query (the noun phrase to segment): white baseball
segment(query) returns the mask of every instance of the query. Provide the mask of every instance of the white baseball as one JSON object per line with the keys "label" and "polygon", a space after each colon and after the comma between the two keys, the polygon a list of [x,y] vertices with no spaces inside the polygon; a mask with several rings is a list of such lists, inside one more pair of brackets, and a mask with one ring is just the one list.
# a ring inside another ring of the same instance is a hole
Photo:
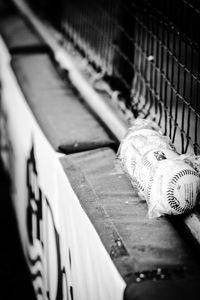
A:
{"label": "white baseball", "polygon": [[150,214],[152,214],[155,208],[158,214],[171,214],[176,215],[184,213],[188,211],[194,207],[196,203],[197,197],[200,190],[200,178],[198,173],[191,167],[183,161],[175,160],[163,160],[159,165],[157,169],[153,178],[149,182],[147,194],[148,202],[151,205]]}
{"label": "white baseball", "polygon": [[140,185],[145,192],[147,192],[147,188],[150,180],[153,178],[157,168],[161,160],[162,161],[168,159],[173,159],[178,157],[178,154],[172,150],[159,148],[155,148],[155,149],[149,151],[145,153],[142,157],[140,163],[136,164],[134,175],[137,179],[140,184]]}
{"label": "white baseball", "polygon": [[132,180],[134,184],[141,192],[145,192],[150,174],[150,172],[152,169],[151,167],[158,163],[160,159],[166,159],[171,158],[177,155],[169,144],[159,133],[154,130],[150,129],[140,129],[135,132],[131,132],[125,137],[120,146],[118,153],[118,157],[120,158],[125,171],[126,171]]}

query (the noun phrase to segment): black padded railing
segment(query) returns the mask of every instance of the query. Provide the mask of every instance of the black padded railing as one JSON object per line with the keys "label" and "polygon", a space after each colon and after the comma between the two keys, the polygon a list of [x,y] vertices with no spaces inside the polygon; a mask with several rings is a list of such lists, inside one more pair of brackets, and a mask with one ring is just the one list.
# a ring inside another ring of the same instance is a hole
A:
{"label": "black padded railing", "polygon": [[93,67],[95,72],[101,72],[114,90],[119,90],[128,110],[132,112],[134,117],[150,118],[156,121],[162,128],[165,134],[170,137],[180,153],[184,153],[193,150],[195,154],[200,154],[200,137],[198,133],[200,126],[200,103],[199,99],[200,89],[200,57],[199,53],[200,37],[198,30],[200,26],[200,3],[196,0],[161,1],[157,0],[96,0],[50,1],[45,0],[37,1],[27,0],[48,18],[62,32],[64,40],[70,42]]}

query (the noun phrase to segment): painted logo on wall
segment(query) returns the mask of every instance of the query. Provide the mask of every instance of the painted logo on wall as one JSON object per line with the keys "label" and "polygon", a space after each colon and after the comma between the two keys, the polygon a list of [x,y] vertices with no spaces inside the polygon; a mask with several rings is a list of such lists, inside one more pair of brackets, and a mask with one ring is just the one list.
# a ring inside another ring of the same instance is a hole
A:
{"label": "painted logo on wall", "polygon": [[[73,300],[73,290],[72,286],[69,286],[67,273],[61,263],[60,240],[59,234],[56,228],[53,213],[49,200],[43,192],[39,184],[39,176],[37,168],[34,150],[34,146],[32,146],[27,162],[27,183],[28,201],[26,219],[28,235],[28,247],[27,252],[29,267],[30,268],[33,285],[38,299],[60,300],[65,299],[69,299]],[[71,255],[69,249],[69,263],[71,266]]]}

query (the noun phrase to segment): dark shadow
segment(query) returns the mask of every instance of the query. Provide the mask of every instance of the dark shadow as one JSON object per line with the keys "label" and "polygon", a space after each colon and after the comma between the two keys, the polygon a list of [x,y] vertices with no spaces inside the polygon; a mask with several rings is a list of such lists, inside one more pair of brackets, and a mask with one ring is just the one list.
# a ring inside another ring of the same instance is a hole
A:
{"label": "dark shadow", "polygon": [[1,201],[0,218],[0,235],[1,239],[0,250],[0,299],[5,300],[15,299],[16,300],[36,300],[30,278],[30,275],[23,254],[18,231],[17,227],[17,223],[12,203],[10,194],[11,188],[11,182],[8,175],[5,170],[3,166],[1,159],[0,162],[0,197]]}

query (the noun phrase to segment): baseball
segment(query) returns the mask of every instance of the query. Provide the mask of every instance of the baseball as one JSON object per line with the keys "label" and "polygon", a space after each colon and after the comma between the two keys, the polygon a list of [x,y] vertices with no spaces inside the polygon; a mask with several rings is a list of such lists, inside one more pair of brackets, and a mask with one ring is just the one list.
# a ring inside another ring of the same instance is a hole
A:
{"label": "baseball", "polygon": [[[164,214],[171,214],[176,215],[184,213],[188,211],[194,207],[196,203],[198,194],[200,190],[200,176],[194,169],[184,162],[180,160],[162,160],[159,164],[154,175],[154,177],[149,180],[147,191],[147,201],[149,205],[149,212],[150,216],[158,216]],[[156,210],[156,215],[153,214]]]}
{"label": "baseball", "polygon": [[156,148],[152,150],[150,150],[144,154],[141,158],[139,164],[138,162],[135,168],[134,175],[142,188],[143,191],[146,191],[149,183],[149,178],[154,178],[154,174],[157,168],[160,161],[168,159],[173,159],[178,157],[177,153],[171,150],[162,148]]}
{"label": "baseball", "polygon": [[172,151],[173,149],[169,143],[159,135],[156,131],[148,129],[141,129],[136,132],[130,132],[130,134],[126,136],[120,145],[120,147],[118,151],[118,156],[121,160],[123,166],[125,170],[131,177],[134,176],[134,172],[135,168],[136,165],[140,164],[142,156],[147,152],[156,148],[157,149],[168,149]]}
{"label": "baseball", "polygon": [[171,214],[176,215],[184,213],[190,210],[195,206],[200,190],[200,174],[192,166],[180,158],[169,138],[162,136],[157,127],[147,121],[143,124],[139,121],[132,127],[131,127],[120,145],[118,155],[125,170],[128,174],[134,187],[136,187],[138,191],[146,200],[149,207],[149,217],[158,217],[165,214]]}

